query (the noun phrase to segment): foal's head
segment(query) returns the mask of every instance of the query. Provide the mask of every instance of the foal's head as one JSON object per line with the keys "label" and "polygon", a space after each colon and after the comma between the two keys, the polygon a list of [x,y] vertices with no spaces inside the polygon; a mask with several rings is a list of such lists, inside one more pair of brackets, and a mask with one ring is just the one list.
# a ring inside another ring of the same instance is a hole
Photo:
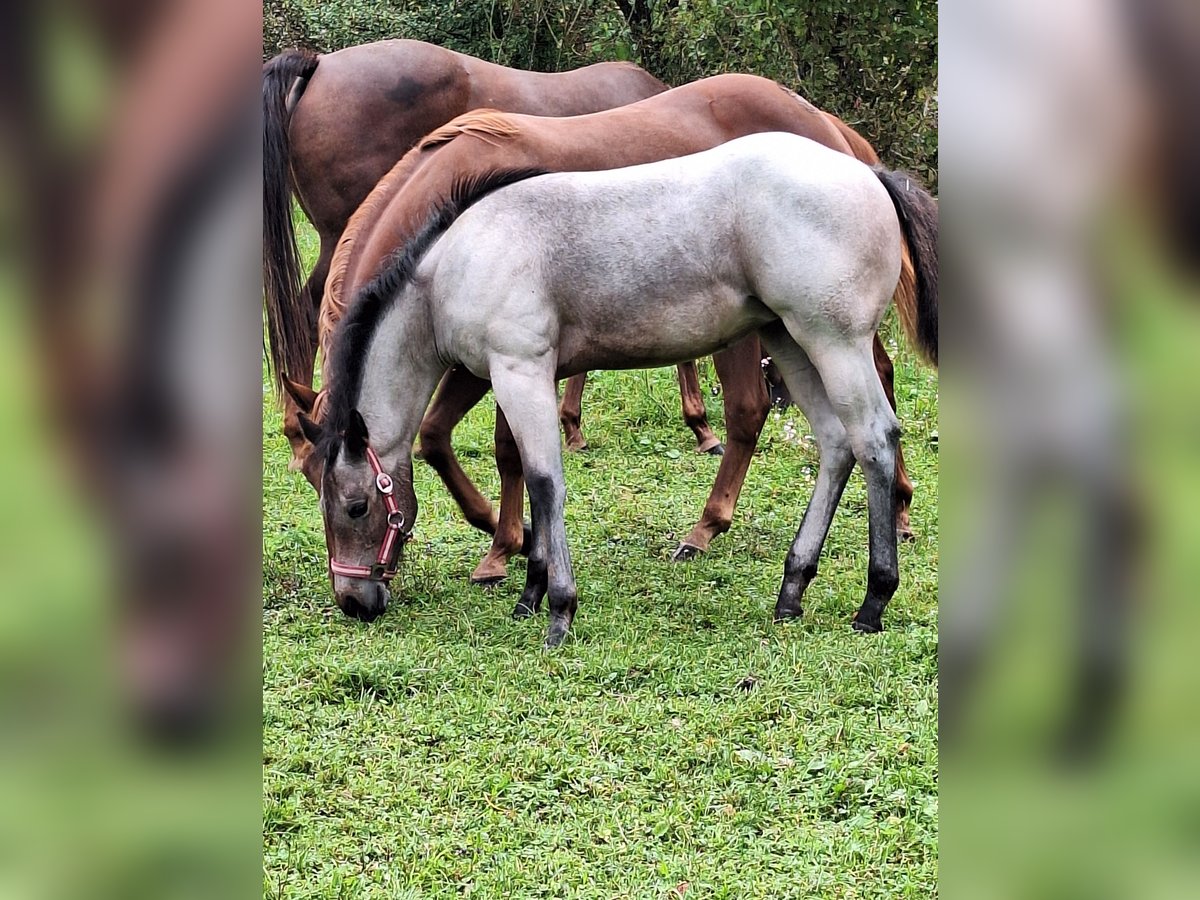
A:
{"label": "foal's head", "polygon": [[303,413],[297,418],[305,437],[315,446],[309,458],[320,460],[321,472],[319,478],[320,504],[325,528],[331,581],[338,605],[346,615],[370,622],[385,611],[389,597],[388,583],[397,573],[402,561],[404,544],[410,536],[417,509],[410,462],[404,471],[396,473],[385,471],[369,442],[366,425],[359,411],[352,410],[344,429],[327,422],[323,428]]}

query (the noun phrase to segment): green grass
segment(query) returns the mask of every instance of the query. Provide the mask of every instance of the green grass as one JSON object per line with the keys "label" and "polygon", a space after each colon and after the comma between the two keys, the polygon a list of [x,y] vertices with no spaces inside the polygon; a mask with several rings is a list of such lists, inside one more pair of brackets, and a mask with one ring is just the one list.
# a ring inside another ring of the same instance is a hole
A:
{"label": "green grass", "polygon": [[[490,591],[466,581],[489,541],[464,523],[433,471],[417,462],[416,488],[421,508],[397,598],[385,616],[369,626],[341,616],[328,588],[321,519],[310,486],[286,470],[288,451],[271,398],[264,389],[264,897],[664,898],[685,881],[687,898],[932,897],[937,883],[937,380],[901,345],[895,357],[905,448],[917,494],[913,517],[919,540],[901,547],[902,583],[878,636],[857,635],[848,626],[864,592],[867,555],[865,488],[858,472],[845,493],[800,623],[770,624],[784,555],[810,492],[818,461],[799,413],[770,417],[730,531],[692,564],[671,564],[669,554],[699,514],[719,460],[692,453],[692,435],[681,423],[673,371],[596,373],[584,398],[584,428],[592,449],[566,459],[569,531],[581,607],[566,645],[553,653],[541,649],[545,618],[516,623],[508,615],[523,585],[524,562],[513,561],[508,582]],[[493,406],[486,400],[455,433],[455,444],[470,475],[493,497],[498,496],[491,442]],[[721,434],[720,401],[708,393],[710,419]],[[716,382],[707,362],[700,374],[706,390]],[[786,438],[788,418],[798,426],[799,440]]]}

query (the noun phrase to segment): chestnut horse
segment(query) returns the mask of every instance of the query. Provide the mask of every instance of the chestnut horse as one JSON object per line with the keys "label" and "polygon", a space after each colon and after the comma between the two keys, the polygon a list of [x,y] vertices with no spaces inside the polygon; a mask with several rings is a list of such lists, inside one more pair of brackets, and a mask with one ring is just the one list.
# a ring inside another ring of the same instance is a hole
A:
{"label": "chestnut horse", "polygon": [[[547,74],[510,69],[419,41],[393,40],[352,47],[326,55],[290,49],[263,66],[264,158],[263,262],[269,351],[274,373],[310,382],[314,363],[316,313],[336,242],[351,215],[375,185],[421,137],[460,114],[481,107],[549,116],[579,115],[627,104],[667,90],[665,85],[631,63],[603,63],[570,72]],[[695,433],[699,450],[719,449],[719,442],[706,421],[694,364],[679,366],[685,420]],[[317,232],[321,247],[313,270],[303,287],[289,201],[293,191]],[[577,448],[585,443],[578,427],[582,382],[567,392],[568,444]],[[284,429],[293,447],[302,439],[295,425],[295,406],[284,396]]]}
{"label": "chestnut horse", "polygon": [[[475,111],[434,132],[395,166],[352,217],[334,255],[319,324],[324,361],[333,329],[349,302],[425,224],[434,205],[449,195],[456,180],[486,172],[531,167],[546,171],[597,170],[671,158],[707,149],[743,135],[767,131],[790,131],[852,156],[847,133],[865,146],[859,154],[875,157],[868,145],[841,122],[770,80],[749,75],[721,75],[683,86],[632,105],[586,116],[556,119]],[[503,481],[500,520],[460,468],[450,446],[450,430],[487,391],[489,383],[460,368],[448,373],[421,428],[421,453],[447,484],[470,523],[495,535],[491,549],[471,578],[480,582],[504,577],[506,560],[523,546],[524,535],[521,522],[523,499],[520,459],[502,416],[497,417],[497,464]],[[728,445],[703,514],[675,554],[681,559],[707,549],[712,538],[727,530],[769,405],[760,365],[762,354],[757,337],[751,336],[713,356],[723,387]],[[896,300],[908,337],[930,360],[937,360],[936,318],[919,317],[908,246]],[[900,527],[906,527],[911,485],[897,456],[897,503]],[[321,398],[303,386],[291,386],[294,401],[321,419]],[[894,408],[890,364],[877,337],[874,342],[876,366]],[[311,456],[311,444],[302,450],[302,467],[314,488],[320,484],[320,458]]]}

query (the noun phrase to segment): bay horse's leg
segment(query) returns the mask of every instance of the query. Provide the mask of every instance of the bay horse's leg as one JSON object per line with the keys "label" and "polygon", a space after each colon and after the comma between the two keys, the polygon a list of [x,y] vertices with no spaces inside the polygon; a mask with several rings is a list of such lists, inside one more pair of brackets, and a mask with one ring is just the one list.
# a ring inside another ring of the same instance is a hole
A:
{"label": "bay horse's leg", "polygon": [[[905,467],[901,448],[898,444],[896,459],[896,514],[898,539],[905,541],[914,540],[915,536],[911,527],[909,512],[913,495],[913,486]],[[873,342],[873,354],[875,367],[889,403],[893,411],[897,411],[894,389],[894,367],[877,332]]]}
{"label": "bay horse's leg", "polygon": [[683,417],[685,422],[695,435],[697,443],[697,452],[718,455],[725,451],[709,425],[702,393],[700,389],[696,361],[689,361],[678,364],[677,368]]}
{"label": "bay horse's leg", "polygon": [[[307,365],[298,371],[282,373],[289,379],[303,386],[311,386],[313,381],[317,342],[316,324],[317,315],[336,242],[336,236],[331,240],[321,239],[319,254],[314,267],[302,289],[301,308],[306,308],[304,302],[305,298],[314,310],[311,322],[311,343],[307,356]],[[298,415],[301,410],[293,398],[285,392],[283,398],[283,431],[289,442],[292,452],[292,458],[288,468],[293,471],[301,471],[304,460],[312,448],[300,429]]]}
{"label": "bay horse's leg", "polygon": [[559,417],[565,440],[567,451],[581,451],[587,449],[587,443],[581,431],[581,406],[583,392],[588,373],[581,373],[568,379],[559,410]]}
{"label": "bay horse's leg", "polygon": [[726,423],[726,447],[712,488],[700,519],[672,556],[675,561],[691,559],[698,553],[706,551],[712,539],[728,530],[758,438],[769,411],[769,398],[761,368],[761,348],[757,336],[749,336],[728,349],[714,354],[713,359],[721,383]]}
{"label": "bay horse's leg", "polygon": [[[854,617],[853,626],[858,631],[877,632],[882,630],[882,615],[899,583],[895,501],[895,460],[900,430],[898,420],[888,404],[873,365],[870,351],[864,342],[862,347],[819,341],[807,348],[831,404],[845,428],[856,459],[863,470],[867,485],[870,543],[866,597]],[[790,323],[789,331],[795,336],[803,336],[802,323]]]}
{"label": "bay horse's leg", "polygon": [[557,647],[563,642],[577,609],[577,592],[566,537],[564,515],[566,490],[562,466],[562,451],[557,432],[557,401],[554,376],[554,361],[548,354],[536,360],[513,359],[492,361],[493,390],[511,428],[523,463],[530,501],[533,536],[527,571],[526,587],[513,612],[515,618],[530,615],[538,609],[543,595],[548,597],[550,621],[545,643],[548,648]]}
{"label": "bay horse's leg", "polygon": [[487,534],[495,535],[498,522],[491,503],[481,494],[462,469],[453,451],[450,440],[452,430],[486,393],[490,386],[487,381],[478,378],[462,367],[455,367],[446,373],[420,426],[419,455],[435,470],[462,511],[468,523]]}
{"label": "bay horse's leg", "polygon": [[523,523],[523,514],[525,486],[520,455],[512,433],[501,409],[497,405],[495,428],[495,460],[501,483],[500,515],[489,552],[472,573],[471,582],[478,584],[495,584],[507,577],[507,560],[527,549],[531,539]]}
{"label": "bay horse's leg", "polygon": [[854,466],[854,454],[845,428],[831,404],[819,374],[806,354],[777,323],[763,332],[762,339],[794,402],[806,417],[818,445],[820,459],[816,482],[798,530],[786,558],[783,577],[774,613],[775,622],[801,616],[804,592],[817,574],[820,554],[841,497]]}

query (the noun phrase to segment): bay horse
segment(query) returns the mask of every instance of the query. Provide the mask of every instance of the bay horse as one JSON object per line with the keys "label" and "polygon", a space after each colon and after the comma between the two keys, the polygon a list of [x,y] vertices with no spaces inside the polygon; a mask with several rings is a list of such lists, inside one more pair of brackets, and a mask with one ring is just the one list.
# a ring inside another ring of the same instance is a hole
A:
{"label": "bay horse", "polygon": [[[869,162],[879,162],[870,146],[850,128],[769,79],[731,73],[702,80],[628,106],[586,116],[556,119],[478,111],[457,119],[430,135],[387,175],[352,218],[335,253],[321,311],[319,331],[324,361],[330,360],[328,341],[349,300],[421,229],[433,204],[447,195],[456,179],[497,169],[532,166],[549,171],[595,170],[659,160],[704,150],[745,134],[771,130],[796,133]],[[502,486],[500,518],[459,467],[450,444],[450,431],[490,386],[463,368],[449,372],[421,428],[421,454],[442,477],[470,523],[494,535],[491,548],[471,577],[476,582],[493,582],[505,576],[507,559],[522,548],[526,537],[522,524],[523,490],[520,460],[502,416],[497,417],[497,460]],[[702,516],[675,552],[678,559],[706,550],[713,537],[727,530],[770,404],[761,373],[762,351],[754,335],[714,356],[726,412],[727,448]],[[912,270],[906,248],[904,272],[895,297],[909,338],[929,356],[936,357],[936,319],[918,323]],[[912,487],[897,453],[897,527],[906,532]],[[321,458],[299,442],[293,445],[308,480],[319,490]],[[287,385],[296,405],[320,419],[320,398],[305,386]],[[877,368],[894,409],[891,363],[878,338],[873,343]]]}
{"label": "bay horse", "polygon": [[321,426],[302,414],[298,420],[323,460],[320,497],[333,590],[343,612],[368,621],[381,614],[418,511],[412,476],[412,444],[431,397],[448,367],[457,366],[490,383],[520,451],[529,493],[533,534],[525,587],[513,616],[531,616],[548,596],[547,648],[562,644],[579,605],[564,523],[565,489],[557,424],[556,378],[592,369],[653,367],[706,355],[756,331],[812,427],[821,455],[816,485],[786,562],[775,619],[797,617],[838,502],[856,460],[867,478],[870,541],[866,596],[852,623],[859,631],[880,631],[884,609],[899,584],[893,466],[900,428],[874,370],[871,344],[900,276],[905,237],[916,274],[918,311],[931,315],[937,305],[936,202],[908,175],[875,168],[795,134],[763,133],[737,139],[702,153],[629,168],[541,175],[536,168],[508,169],[460,179],[416,236],[357,296],[333,339],[327,418]]}
{"label": "bay horse", "polygon": [[[263,65],[264,164],[263,267],[269,357],[278,385],[283,373],[310,384],[314,364],[316,313],[336,243],[352,213],[393,165],[425,135],[464,112],[483,107],[548,116],[574,116],[624,105],[667,90],[664,84],[630,62],[607,62],[563,73],[536,73],[507,68],[419,41],[393,40],[352,47],[322,56],[307,50],[288,50]],[[696,436],[699,450],[716,450],[719,444],[706,419],[694,363],[679,367],[685,420]],[[320,246],[316,262],[303,288],[290,199],[293,192],[316,230]],[[585,444],[579,425],[582,384],[566,392],[567,441],[575,447]],[[301,438],[295,422],[296,406],[284,395],[284,431],[294,448]]]}

